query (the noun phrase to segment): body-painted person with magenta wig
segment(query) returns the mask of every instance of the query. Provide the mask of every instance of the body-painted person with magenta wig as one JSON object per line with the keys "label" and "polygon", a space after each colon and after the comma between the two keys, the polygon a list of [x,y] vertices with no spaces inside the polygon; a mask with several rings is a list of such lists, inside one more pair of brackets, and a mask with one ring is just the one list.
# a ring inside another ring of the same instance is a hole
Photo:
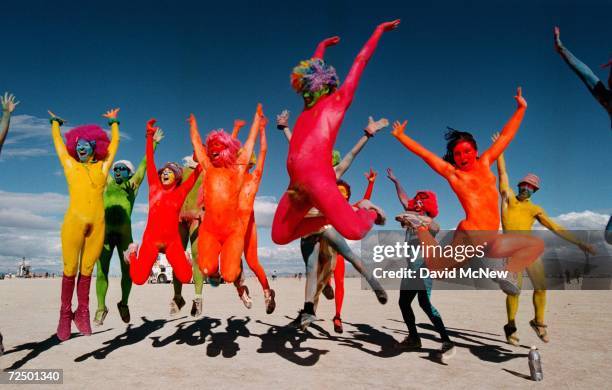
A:
{"label": "body-painted person with magenta wig", "polygon": [[192,145],[200,167],[204,170],[205,176],[203,180],[205,213],[198,234],[198,255],[197,260],[201,271],[207,277],[217,275],[220,267],[220,274],[226,282],[231,283],[238,279],[241,272],[241,256],[244,250],[244,243],[246,227],[239,215],[240,192],[246,176],[247,165],[253,151],[255,140],[263,114],[261,106],[259,103],[249,135],[240,153],[240,142],[229,134],[222,130],[214,131],[207,136],[205,147],[202,143],[195,118],[192,113],[189,119]]}
{"label": "body-painted person with magenta wig", "polygon": [[193,187],[202,169],[196,168],[193,174],[183,181],[181,167],[174,162],[166,163],[158,172],[154,160],[154,134],[159,130],[155,125],[156,119],[152,119],[147,122],[146,137],[146,149],[147,179],[149,186],[149,213],[140,251],[135,243],[131,244],[125,254],[125,261],[129,263],[132,281],[140,286],[146,282],[159,253],[165,253],[166,257],[173,268],[174,274],[182,283],[189,283],[192,277],[191,263],[185,251],[178,231],[179,221],[179,214],[187,195]]}
{"label": "body-painted person with magenta wig", "polygon": [[[298,238],[314,232],[329,223],[335,227],[341,235],[348,239],[358,240],[365,236],[375,222],[383,223],[379,208],[372,207],[370,202],[361,203],[357,211],[345,200],[336,187],[336,176],[326,157],[332,155],[335,141],[346,111],[350,105],[362,74],[378,43],[383,34],[396,28],[399,24],[399,20],[380,24],[376,29],[355,60],[344,82],[341,86],[334,68],[324,62],[323,58],[326,47],[339,43],[339,37],[328,38],[319,44],[312,58],[302,62],[295,67],[291,79],[293,88],[303,97],[305,106],[296,122],[290,143],[286,166],[290,177],[289,187],[281,199],[276,210],[272,226],[272,240],[278,244],[286,244]],[[317,218],[304,218],[312,206],[321,211],[322,216]]]}
{"label": "body-painted person with magenta wig", "polygon": [[[501,211],[501,218],[503,230],[529,234],[536,220],[550,230],[564,239],[576,245],[587,254],[595,254],[594,250],[591,245],[583,242],[551,219],[540,206],[531,203],[531,197],[540,187],[540,181],[537,175],[527,174],[518,184],[518,195],[510,187],[504,156],[502,152],[497,160],[499,183],[499,190],[502,198]],[[535,316],[529,323],[541,340],[545,342],[549,341],[547,330],[547,326],[544,321],[546,301],[546,276],[543,261],[539,258],[525,269],[533,287],[533,301]],[[519,341],[515,320],[519,304],[519,295],[507,295],[506,300],[508,322],[504,327],[507,342],[518,347]],[[518,287],[522,287],[522,272],[518,276]],[[499,135],[495,134],[493,138],[494,142]]]}
{"label": "body-painted person with magenta wig", "polygon": [[2,96],[0,96],[0,104],[2,108],[2,115],[0,119],[0,154],[9,130],[10,118],[12,113],[19,102],[15,102],[15,96],[7,92]]}
{"label": "body-painted person with magenta wig", "polygon": [[[460,222],[453,236],[452,246],[462,245],[485,246],[484,251],[487,257],[497,259],[506,259],[497,264],[505,267],[507,278],[496,280],[504,291],[518,295],[517,278],[516,274],[535,261],[544,252],[544,242],[539,238],[517,234],[498,234],[500,215],[495,177],[491,171],[491,166],[513,139],[521,124],[527,105],[519,87],[515,99],[518,104],[517,109],[503,129],[500,136],[491,147],[479,156],[476,142],[470,133],[451,129],[445,136],[448,142],[446,155],[442,159],[425,148],[404,133],[406,123],[395,122],[392,133],[405,147],[423,159],[433,170],[446,179],[462,205],[467,217]],[[425,245],[438,246],[437,242],[428,229],[429,217],[412,214],[405,224],[416,230],[418,237]],[[456,261],[453,256],[446,257],[439,251],[428,251],[424,261],[430,270],[439,270],[457,268],[466,263]]]}
{"label": "body-painted person with magenta wig", "polygon": [[[58,338],[62,341],[67,340],[71,333],[71,323],[73,319],[78,330],[85,335],[91,335],[89,307],[89,293],[93,268],[102,250],[105,234],[105,218],[103,196],[109,172],[119,144],[119,123],[117,119],[118,109],[108,111],[105,115],[111,127],[111,142],[103,129],[96,125],[85,125],[74,128],[65,134],[66,145],[59,130],[64,121],[51,112],[52,136],[57,155],[62,165],[67,182],[70,200],[61,230],[62,252],[64,265],[62,282],[60,314],[57,332]],[[79,276],[76,286],[78,305],[76,311],[72,313],[72,302],[77,272]]]}
{"label": "body-painted person with magenta wig", "polygon": [[[416,271],[417,279],[403,279],[400,291],[399,304],[403,319],[409,331],[409,335],[404,340],[397,344],[399,348],[411,350],[420,349],[422,346],[416,325],[416,318],[411,306],[414,298],[418,296],[419,305],[440,335],[442,342],[442,346],[438,354],[441,361],[445,362],[456,354],[455,345],[451,340],[438,310],[432,305],[431,300],[432,281],[430,277],[420,278],[420,270],[424,265],[423,257],[408,260],[408,268]],[[405,228],[407,227],[403,221],[412,215],[425,216],[432,219],[429,225],[429,231],[434,237],[440,229],[437,223],[433,220],[438,214],[438,207],[436,194],[431,191],[418,191],[413,198],[409,198],[398,179],[394,174],[391,168],[387,168],[387,177],[394,183],[398,197],[406,213],[398,215],[396,219]],[[408,227],[406,233],[405,242],[413,246],[419,246],[420,242],[414,230]]]}
{"label": "body-painted person with magenta wig", "polygon": [[[386,293],[377,280],[368,275],[359,257],[351,251],[349,246],[339,233],[329,225],[322,227],[316,231],[301,238],[300,245],[303,258],[306,268],[305,303],[295,323],[304,329],[315,319],[315,309],[320,290],[327,287],[327,276],[320,273],[326,271],[320,267],[323,257],[329,262],[331,256],[335,256],[335,250],[341,253],[366,279],[375,293],[379,302],[384,304],[387,300]],[[343,159],[337,150],[333,150],[331,164],[337,183],[344,174],[350,167],[355,158],[369,140],[379,131],[389,125],[386,118],[375,121],[369,116],[368,124],[364,130],[364,134],[346,156]],[[288,125],[289,112],[285,110],[277,116],[277,128],[283,131],[290,143],[293,135]],[[375,208],[382,224],[385,218],[383,211],[372,204],[368,198],[364,198],[358,204],[367,205],[371,208]],[[306,215],[307,220],[321,218],[321,214],[316,208],[312,208]],[[343,198],[347,201],[345,187],[336,184],[337,189]],[[341,328],[341,320],[337,320],[338,324]],[[326,240],[322,239],[325,232]],[[325,282],[322,286],[319,282]]]}
{"label": "body-painted person with magenta wig", "polygon": [[[555,50],[560,54],[563,59],[585,84],[589,91],[593,96],[608,113],[611,121],[611,129],[612,127],[612,60],[602,66],[602,68],[610,67],[607,83],[607,88],[602,82],[587,65],[582,62],[577,58],[561,43],[560,36],[560,31],[558,27],[554,27],[554,40]],[[612,216],[611,216],[606,227],[604,234],[607,242],[612,246]]]}

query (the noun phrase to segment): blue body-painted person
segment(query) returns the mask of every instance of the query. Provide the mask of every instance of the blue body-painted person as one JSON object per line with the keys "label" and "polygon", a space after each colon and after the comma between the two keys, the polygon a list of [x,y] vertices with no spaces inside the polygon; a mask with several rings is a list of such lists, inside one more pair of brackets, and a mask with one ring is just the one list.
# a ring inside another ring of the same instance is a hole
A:
{"label": "blue body-painted person", "polygon": [[[455,345],[450,339],[440,314],[431,303],[432,280],[428,277],[420,278],[420,269],[425,267],[422,256],[413,261],[408,261],[408,266],[411,270],[415,270],[417,278],[411,279],[403,278],[400,292],[399,303],[403,318],[409,330],[409,335],[397,346],[403,349],[414,350],[423,347],[417,330],[414,311],[410,305],[416,296],[420,306],[432,323],[442,339],[442,346],[439,352],[439,358],[444,362],[451,358],[455,353]],[[395,184],[397,195],[406,213],[398,215],[396,219],[404,228],[412,224],[404,222],[411,220],[417,221],[428,217],[432,219],[437,216],[438,212],[437,202],[435,193],[428,191],[418,191],[413,199],[409,198],[391,169],[387,168],[387,177]],[[419,246],[421,242],[412,228],[407,228],[405,241],[410,245]],[[439,226],[432,220],[428,227],[433,237],[439,232]]]}

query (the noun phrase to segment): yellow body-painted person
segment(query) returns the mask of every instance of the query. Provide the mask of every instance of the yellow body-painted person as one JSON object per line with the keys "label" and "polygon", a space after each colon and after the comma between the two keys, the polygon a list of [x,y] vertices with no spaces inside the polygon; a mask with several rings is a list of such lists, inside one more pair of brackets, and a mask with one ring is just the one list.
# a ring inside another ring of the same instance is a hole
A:
{"label": "yellow body-painted person", "polygon": [[[66,133],[66,145],[59,130],[64,121],[51,112],[52,136],[56,151],[63,168],[68,187],[70,201],[61,230],[62,251],[64,266],[62,284],[60,314],[57,332],[58,338],[63,341],[70,337],[72,319],[82,335],[91,335],[89,308],[89,294],[92,272],[103,246],[105,230],[103,195],[109,171],[118,148],[119,140],[119,123],[117,119],[118,109],[113,109],[102,115],[107,118],[111,127],[111,142],[101,127],[94,125],[85,125],[74,128]],[[76,275],[79,269],[80,260],[80,272],[76,288],[77,292],[78,304],[76,311],[72,314],[72,300]]]}
{"label": "yellow body-painted person", "polygon": [[[533,174],[527,174],[518,184],[519,192],[517,196],[509,185],[509,181],[505,163],[504,155],[500,154],[497,160],[500,193],[502,198],[501,215],[501,220],[504,231],[523,232],[530,232],[536,220],[562,238],[576,245],[585,252],[594,253],[593,247],[581,241],[563,227],[552,220],[541,207],[532,203],[530,198],[540,187],[539,177]],[[548,342],[547,326],[544,321],[546,301],[546,283],[544,266],[542,261],[539,257],[535,262],[530,265],[526,270],[534,288],[533,299],[535,318],[530,321],[530,325],[542,341]],[[513,345],[519,345],[519,340],[515,320],[519,304],[519,295],[507,295],[506,303],[508,322],[503,328],[508,342]],[[522,273],[519,273],[518,287],[522,287]],[[492,138],[496,140],[496,134]]]}

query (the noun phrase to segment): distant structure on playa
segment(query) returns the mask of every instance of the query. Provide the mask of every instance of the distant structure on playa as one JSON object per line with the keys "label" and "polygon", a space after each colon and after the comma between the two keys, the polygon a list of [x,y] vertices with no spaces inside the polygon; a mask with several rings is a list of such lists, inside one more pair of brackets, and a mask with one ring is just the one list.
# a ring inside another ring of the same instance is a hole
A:
{"label": "distant structure on playa", "polygon": [[23,278],[32,278],[31,267],[30,265],[26,263],[26,260],[24,256],[18,266],[18,271],[16,277]]}

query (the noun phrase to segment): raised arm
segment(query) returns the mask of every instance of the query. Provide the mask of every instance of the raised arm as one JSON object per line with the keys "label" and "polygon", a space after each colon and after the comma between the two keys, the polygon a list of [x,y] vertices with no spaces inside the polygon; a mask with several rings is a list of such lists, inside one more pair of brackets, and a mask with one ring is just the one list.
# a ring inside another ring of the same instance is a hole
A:
{"label": "raised arm", "polygon": [[190,136],[196,157],[198,161],[199,165],[201,165],[203,170],[207,170],[211,167],[211,163],[206,153],[205,147],[203,145],[197,125],[197,123],[194,115],[190,114],[188,121],[190,125]]}
{"label": "raised arm", "polygon": [[554,221],[542,210],[536,217],[541,224],[553,232],[560,237],[578,246],[583,251],[592,255],[595,254],[594,248],[590,245],[582,241],[576,237],[562,226],[558,224]]}
{"label": "raised arm", "polygon": [[334,36],[323,40],[318,45],[313,56],[313,58],[318,58],[323,60],[324,59],[324,55],[326,48],[335,45],[339,43],[340,39],[338,36]]}
{"label": "raised arm", "polygon": [[246,168],[247,164],[251,157],[254,147],[255,139],[259,130],[261,119],[263,116],[262,106],[260,102],[257,106],[257,109],[253,119],[253,123],[250,130],[248,137],[243,146],[243,152],[238,156],[237,164]]}
{"label": "raised arm", "polygon": [[374,32],[355,59],[351,68],[343,84],[340,89],[346,100],[345,103],[349,105],[355,92],[364,69],[374,52],[380,38],[384,32],[390,31],[398,27],[400,19],[383,23],[376,27]]}
{"label": "raised arm", "polygon": [[368,182],[368,185],[365,193],[362,199],[366,199],[370,200],[373,191],[374,183],[376,179],[378,173],[371,168],[369,172],[365,173],[365,176]]}
{"label": "raised arm", "polygon": [[411,138],[407,136],[404,132],[407,122],[407,120],[400,124],[397,120],[393,125],[392,135],[397,139],[409,150],[421,158],[435,171],[446,179],[450,179],[455,173],[455,167],[435,154],[428,150]]}
{"label": "raised arm", "polygon": [[147,122],[146,133],[146,151],[145,155],[146,165],[146,170],[149,187],[157,187],[161,185],[154,159],[154,135],[159,128],[155,127],[156,119],[151,119]]}
{"label": "raised arm", "polygon": [[560,31],[559,27],[554,27],[554,40],[555,50],[560,54],[562,58],[583,82],[592,93],[595,87],[600,80],[592,71],[589,67],[574,56],[562,43],[560,39]]}
{"label": "raised arm", "polygon": [[408,210],[409,198],[398,179],[397,178],[394,174],[391,168],[387,168],[387,177],[394,183],[396,190],[397,195],[400,202],[405,210]]}
{"label": "raised arm", "polygon": [[292,134],[290,129],[288,125],[289,116],[290,114],[288,110],[284,110],[279,114],[277,115],[276,119],[277,125],[277,129],[282,130],[283,130],[284,133],[286,137],[289,142],[291,141]]}
{"label": "raised arm", "polygon": [[360,152],[370,138],[371,138],[381,129],[388,126],[388,121],[385,117],[375,122],[371,116],[368,118],[368,124],[364,130],[364,134],[358,141],[348,154],[347,153],[339,164],[334,169],[336,176],[336,180],[340,179],[349,168],[357,154]]}
{"label": "raised arm", "polygon": [[111,139],[110,143],[108,147],[108,152],[107,156],[103,162],[102,169],[103,174],[107,175],[112,165],[114,159],[116,155],[118,148],[120,139],[119,128],[119,122],[117,118],[117,115],[119,111],[119,107],[115,109],[111,109],[102,116],[108,119],[108,123],[111,127]]}
{"label": "raised arm", "polygon": [[[508,199],[512,196],[514,196],[514,194],[510,187],[509,182],[504,155],[501,153],[497,160],[497,166],[499,181],[499,192],[503,199]],[[499,133],[495,133],[492,137],[492,141],[495,142],[499,136]]]}
{"label": "raised arm", "polygon": [[256,165],[254,169],[253,174],[258,182],[261,180],[263,173],[267,151],[267,141],[265,129],[267,124],[267,120],[264,116],[260,123],[260,129],[259,133],[260,139],[260,150]]}
{"label": "raised arm", "polygon": [[[134,188],[139,188],[144,178],[146,170],[147,164],[146,154],[141,161],[136,171],[129,181],[136,187]],[[163,131],[158,127],[153,136],[153,146],[154,152],[157,147],[159,143],[164,136]]]}
{"label": "raised arm", "polygon": [[189,177],[180,185],[179,190],[181,193],[181,197],[186,197],[188,194],[192,189],[198,178],[202,172],[202,166],[198,164],[198,165]]}
{"label": "raised arm", "polygon": [[6,92],[4,96],[0,96],[0,101],[2,108],[2,116],[0,120],[0,152],[7,136],[9,128],[11,114],[19,102],[15,102],[15,96]]}
{"label": "raised arm", "polygon": [[516,96],[514,97],[518,105],[515,112],[503,128],[499,136],[489,149],[482,154],[481,157],[482,162],[490,166],[506,148],[512,140],[520,127],[522,121],[527,107],[527,103],[523,97],[521,87],[518,87]]}
{"label": "raised arm", "polygon": [[69,154],[67,150],[63,139],[61,134],[60,127],[64,124],[64,120],[59,117],[49,110],[50,120],[52,127],[51,131],[56,153],[63,167],[66,168],[71,164],[72,158]]}
{"label": "raised arm", "polygon": [[238,136],[240,129],[247,123],[243,120],[237,119],[234,121],[234,125],[232,133],[232,138],[236,139]]}

